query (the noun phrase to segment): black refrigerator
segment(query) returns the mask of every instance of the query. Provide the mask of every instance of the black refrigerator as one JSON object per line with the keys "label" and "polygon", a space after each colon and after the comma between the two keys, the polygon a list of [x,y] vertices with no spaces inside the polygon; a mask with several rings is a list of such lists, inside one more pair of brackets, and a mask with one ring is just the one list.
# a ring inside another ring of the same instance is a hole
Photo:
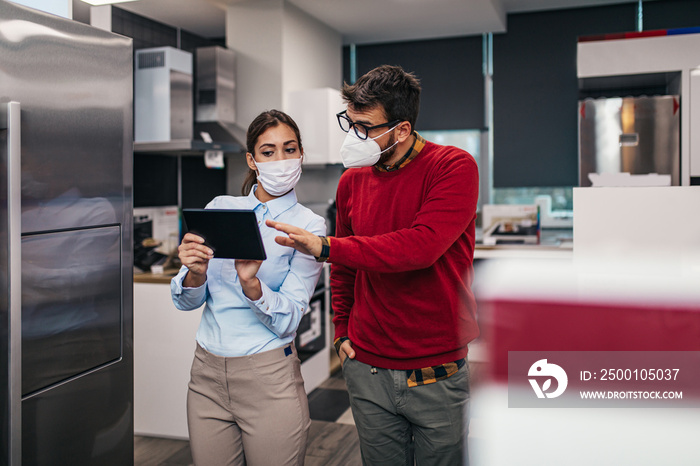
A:
{"label": "black refrigerator", "polygon": [[0,435],[0,465],[121,465],[133,463],[132,198],[133,113],[132,44],[130,39],[69,20],[0,0],[0,397],[2,401]]}

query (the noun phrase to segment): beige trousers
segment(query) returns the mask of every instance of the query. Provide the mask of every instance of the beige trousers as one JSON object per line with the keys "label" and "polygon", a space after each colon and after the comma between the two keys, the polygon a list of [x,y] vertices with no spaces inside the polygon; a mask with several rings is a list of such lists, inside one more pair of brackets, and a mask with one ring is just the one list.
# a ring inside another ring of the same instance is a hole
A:
{"label": "beige trousers", "polygon": [[296,349],[293,344],[278,349],[243,357],[222,357],[209,353],[198,345],[192,367],[187,401],[188,423],[192,456],[196,466],[215,466],[238,465],[256,466],[303,465],[310,422],[308,404]]}

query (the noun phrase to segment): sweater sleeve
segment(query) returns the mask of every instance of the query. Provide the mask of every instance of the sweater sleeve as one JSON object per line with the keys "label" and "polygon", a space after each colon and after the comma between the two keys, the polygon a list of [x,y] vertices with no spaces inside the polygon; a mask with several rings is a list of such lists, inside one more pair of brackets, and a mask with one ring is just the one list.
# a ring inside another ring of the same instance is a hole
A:
{"label": "sweater sleeve", "polygon": [[395,273],[422,269],[433,265],[449,248],[465,230],[475,216],[478,196],[478,169],[472,157],[463,152],[445,157],[433,168],[430,183],[423,203],[410,227],[377,236],[349,236],[333,238],[329,260],[335,267],[362,270],[383,273]]}
{"label": "sweater sleeve", "polygon": [[[347,336],[348,330],[348,323],[350,311],[354,303],[354,290],[356,270],[344,265],[335,262],[331,267],[330,281],[332,301],[333,316],[333,321],[335,328],[335,339]],[[347,186],[347,178],[341,178],[338,188],[336,202],[338,207],[336,217],[336,229],[335,236],[331,240],[331,250],[335,245],[340,238],[351,236],[353,233],[348,221],[346,204],[348,199],[346,194]]]}

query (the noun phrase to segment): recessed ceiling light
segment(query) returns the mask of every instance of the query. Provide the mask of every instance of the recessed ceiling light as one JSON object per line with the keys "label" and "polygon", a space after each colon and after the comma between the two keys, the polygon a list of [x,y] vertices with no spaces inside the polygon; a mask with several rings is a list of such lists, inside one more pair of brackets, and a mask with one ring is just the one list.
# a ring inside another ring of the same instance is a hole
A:
{"label": "recessed ceiling light", "polygon": [[82,0],[83,2],[96,6],[109,4],[120,3],[136,1],[138,0]]}

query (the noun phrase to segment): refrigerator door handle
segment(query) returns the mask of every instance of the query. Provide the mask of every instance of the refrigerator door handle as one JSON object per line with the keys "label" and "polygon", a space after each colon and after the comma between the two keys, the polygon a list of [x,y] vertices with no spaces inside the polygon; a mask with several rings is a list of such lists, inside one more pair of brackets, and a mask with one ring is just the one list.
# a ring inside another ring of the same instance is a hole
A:
{"label": "refrigerator door handle", "polygon": [[21,329],[21,259],[21,123],[20,114],[21,108],[19,102],[9,102],[0,104],[0,127],[7,130],[7,142],[8,230],[9,331],[9,408],[10,430],[9,457],[11,465],[21,465],[21,378],[22,374],[21,361],[22,336]]}

